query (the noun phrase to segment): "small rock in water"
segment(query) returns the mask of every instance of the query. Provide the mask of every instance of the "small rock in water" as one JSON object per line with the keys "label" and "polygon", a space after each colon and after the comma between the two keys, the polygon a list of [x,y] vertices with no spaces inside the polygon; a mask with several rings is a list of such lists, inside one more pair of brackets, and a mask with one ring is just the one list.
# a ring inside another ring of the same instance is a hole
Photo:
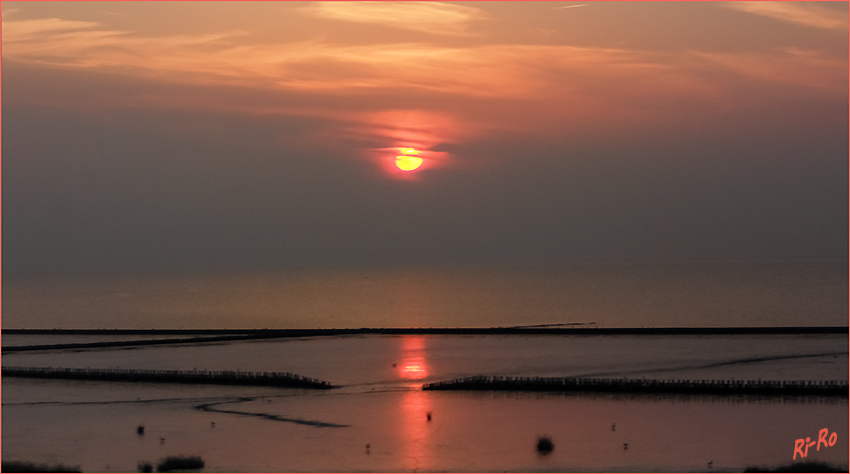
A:
{"label": "small rock in water", "polygon": [[541,454],[546,455],[552,452],[554,448],[554,445],[549,437],[539,437],[537,444],[537,451]]}

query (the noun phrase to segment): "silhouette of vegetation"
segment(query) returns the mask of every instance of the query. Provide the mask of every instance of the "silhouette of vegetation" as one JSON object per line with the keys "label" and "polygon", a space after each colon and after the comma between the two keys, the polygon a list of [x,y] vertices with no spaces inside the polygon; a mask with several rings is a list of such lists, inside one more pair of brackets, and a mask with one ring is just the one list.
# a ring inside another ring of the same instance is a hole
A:
{"label": "silhouette of vegetation", "polygon": [[752,472],[756,473],[761,472],[807,472],[814,473],[837,472],[848,472],[848,469],[821,462],[803,462],[801,463],[794,463],[771,469],[763,467],[749,467],[743,472]]}
{"label": "silhouette of vegetation", "polygon": [[540,454],[547,455],[553,451],[554,447],[552,440],[548,437],[543,436],[538,438],[536,449]]}
{"label": "silhouette of vegetation", "polygon": [[2,472],[15,472],[19,473],[26,472],[38,472],[42,473],[51,472],[81,472],[79,466],[75,466],[71,467],[60,464],[51,465],[45,464],[39,464],[30,462],[12,461],[2,461]]}
{"label": "silhouette of vegetation", "polygon": [[180,456],[170,456],[166,458],[158,464],[157,469],[158,472],[166,472],[178,470],[201,469],[206,465],[200,456]]}
{"label": "silhouette of vegetation", "polygon": [[153,467],[151,463],[149,462],[141,462],[139,463],[138,464],[138,470],[139,472],[148,473],[153,472]]}

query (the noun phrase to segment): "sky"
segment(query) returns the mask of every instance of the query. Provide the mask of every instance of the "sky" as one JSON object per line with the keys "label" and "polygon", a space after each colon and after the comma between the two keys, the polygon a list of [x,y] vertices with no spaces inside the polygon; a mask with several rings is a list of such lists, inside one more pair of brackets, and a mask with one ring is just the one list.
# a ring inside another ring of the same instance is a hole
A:
{"label": "sky", "polygon": [[398,2],[2,2],[2,275],[181,272],[347,266],[478,265],[848,258],[848,2]]}

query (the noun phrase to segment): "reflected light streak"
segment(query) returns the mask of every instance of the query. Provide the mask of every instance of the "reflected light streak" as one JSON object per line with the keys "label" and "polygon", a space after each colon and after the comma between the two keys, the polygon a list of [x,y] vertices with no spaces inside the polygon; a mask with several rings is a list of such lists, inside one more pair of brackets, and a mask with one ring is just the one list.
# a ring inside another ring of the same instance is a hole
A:
{"label": "reflected light streak", "polygon": [[424,337],[420,336],[410,336],[402,338],[402,351],[401,364],[398,364],[398,374],[401,378],[411,380],[418,380],[427,377],[429,373],[425,357]]}
{"label": "reflected light streak", "polygon": [[404,363],[402,367],[402,376],[407,379],[421,379],[427,377],[428,375],[427,369],[425,365],[424,358],[421,357],[415,358]]}
{"label": "reflected light streak", "polygon": [[405,471],[427,470],[427,466],[423,465],[429,455],[429,440],[433,422],[428,419],[428,414],[432,412],[428,393],[418,388],[405,393],[401,402],[401,422],[402,438],[404,442],[403,452]]}
{"label": "reflected light streak", "polygon": [[425,336],[405,336],[401,342],[401,362],[398,366],[399,376],[403,379],[411,381],[408,385],[409,391],[403,396],[400,406],[401,413],[400,422],[401,438],[404,442],[403,454],[404,458],[403,462],[407,471],[420,470],[427,470],[426,459],[429,455],[429,443],[430,433],[433,427],[431,417],[431,406],[429,394],[421,389],[421,380],[428,376],[429,372],[425,357]]}

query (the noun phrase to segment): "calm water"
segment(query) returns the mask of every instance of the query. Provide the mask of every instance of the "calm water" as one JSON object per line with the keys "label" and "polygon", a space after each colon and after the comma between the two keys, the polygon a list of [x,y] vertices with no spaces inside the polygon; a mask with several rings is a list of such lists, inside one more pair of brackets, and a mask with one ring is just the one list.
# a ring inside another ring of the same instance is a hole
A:
{"label": "calm water", "polygon": [[[807,459],[847,465],[848,399],[581,395],[504,393],[423,392],[422,383],[473,375],[558,376],[700,379],[847,380],[848,335],[766,336],[366,336],[352,336],[13,353],[3,355],[3,365],[266,371],[287,371],[332,382],[343,387],[323,392],[294,389],[3,379],[2,459],[65,463],[92,472],[135,472],[139,462],[153,462],[172,454],[201,455],[211,472],[356,472],[709,471],[739,471],[750,465],[776,466],[790,462],[796,438],[816,437],[822,427],[838,434],[835,446],[811,452]],[[506,326],[577,323],[616,326],[847,325],[847,264],[799,263],[747,265],[604,266],[496,269],[346,271],[133,279],[3,282],[3,327],[212,327],[309,327]],[[98,336],[3,336],[3,345],[101,340]],[[556,448],[549,456],[538,456],[534,444],[541,435],[551,436]],[[144,437],[135,434],[138,425],[146,426]]]}
{"label": "calm water", "polygon": [[[201,455],[207,463],[206,471],[251,472],[452,471],[456,472],[547,471],[704,471],[709,460],[714,471],[739,471],[750,465],[778,465],[790,462],[795,440],[828,428],[838,434],[838,444],[810,455],[809,459],[846,464],[848,399],[578,395],[505,393],[426,392],[419,388],[426,382],[480,374],[700,379],[845,379],[848,372],[847,337],[842,335],[812,336],[562,336],[357,336],[233,342],[228,343],[8,354],[3,365],[269,371],[290,371],[343,385],[331,392],[290,389],[10,379],[3,379],[3,458],[61,462],[97,472],[133,472],[138,462],[153,461],[175,454]],[[557,447],[550,456],[539,456],[534,449],[537,436],[550,435]],[[145,436],[135,435],[138,424],[146,426]],[[202,404],[228,413],[198,410]],[[261,415],[272,415],[292,421],[274,421]],[[315,422],[342,426],[320,428]]]}
{"label": "calm water", "polygon": [[847,325],[848,305],[848,263],[842,262],[803,262],[635,265],[599,265],[501,268],[308,270],[294,272],[129,278],[3,279],[3,328],[327,328],[392,327],[481,327],[576,323],[612,327],[665,326],[774,326]]}

